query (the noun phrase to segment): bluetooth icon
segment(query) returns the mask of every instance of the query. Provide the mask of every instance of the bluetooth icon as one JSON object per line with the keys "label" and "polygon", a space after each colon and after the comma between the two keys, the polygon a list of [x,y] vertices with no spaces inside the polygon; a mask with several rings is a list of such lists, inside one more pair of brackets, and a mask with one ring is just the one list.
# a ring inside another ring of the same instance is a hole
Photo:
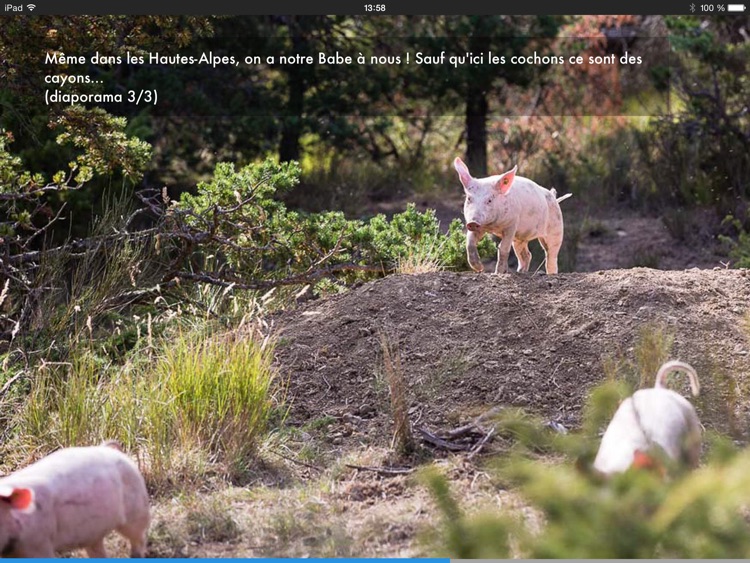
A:
{"label": "bluetooth icon", "polygon": [[695,12],[695,4],[691,3],[690,5],[690,9],[691,13],[694,12]]}

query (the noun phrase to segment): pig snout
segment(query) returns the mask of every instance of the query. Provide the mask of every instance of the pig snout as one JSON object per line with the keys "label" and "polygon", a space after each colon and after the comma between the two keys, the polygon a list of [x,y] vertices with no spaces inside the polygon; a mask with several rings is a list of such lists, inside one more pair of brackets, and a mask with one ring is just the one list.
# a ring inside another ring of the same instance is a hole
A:
{"label": "pig snout", "polygon": [[472,232],[477,232],[481,229],[479,223],[475,222],[468,222],[467,225],[467,229]]}

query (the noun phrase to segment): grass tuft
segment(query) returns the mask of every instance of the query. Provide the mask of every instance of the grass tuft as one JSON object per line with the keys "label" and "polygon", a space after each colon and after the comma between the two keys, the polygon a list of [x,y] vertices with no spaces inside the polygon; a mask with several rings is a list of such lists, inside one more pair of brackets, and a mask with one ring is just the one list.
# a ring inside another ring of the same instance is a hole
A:
{"label": "grass tuft", "polygon": [[388,385],[391,407],[394,424],[392,447],[402,454],[407,455],[415,450],[415,444],[408,412],[407,387],[399,353],[397,347],[393,345],[385,334],[381,333],[380,342],[383,355],[385,379]]}
{"label": "grass tuft", "polygon": [[[170,339],[154,340],[155,350],[151,361],[136,348],[124,365],[114,367],[97,359],[90,351],[80,352],[67,362],[45,364],[33,379],[29,396],[14,420],[16,433],[33,451],[48,452],[59,447],[94,444],[106,439],[116,438],[137,456],[152,491],[178,488],[214,475],[236,480],[246,472],[248,462],[265,436],[269,420],[275,413],[275,373],[271,366],[273,346],[266,340],[261,342],[244,334],[189,331]],[[30,450],[13,441],[4,448],[8,452]]]}

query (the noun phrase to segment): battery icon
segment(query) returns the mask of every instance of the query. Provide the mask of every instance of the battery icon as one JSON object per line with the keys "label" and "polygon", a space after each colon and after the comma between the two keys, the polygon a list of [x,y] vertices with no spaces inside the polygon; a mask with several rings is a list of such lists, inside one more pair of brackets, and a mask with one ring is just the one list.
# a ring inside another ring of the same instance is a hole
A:
{"label": "battery icon", "polygon": [[747,9],[745,5],[741,4],[728,4],[727,7],[727,11],[730,12],[743,12]]}

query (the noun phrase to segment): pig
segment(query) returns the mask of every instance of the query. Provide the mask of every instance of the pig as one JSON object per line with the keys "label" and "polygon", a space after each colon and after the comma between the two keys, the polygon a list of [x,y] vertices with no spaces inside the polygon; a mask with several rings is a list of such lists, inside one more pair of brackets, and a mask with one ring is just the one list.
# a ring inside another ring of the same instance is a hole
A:
{"label": "pig", "polygon": [[701,426],[694,407],[680,394],[665,388],[665,377],[673,371],[684,371],[689,377],[693,395],[698,396],[700,389],[697,373],[689,364],[674,359],[662,365],[657,374],[654,388],[641,389],[621,403],[603,436],[593,467],[599,474],[608,475],[623,472],[633,466],[642,466],[651,448],[658,445],[670,459],[693,468],[698,465],[701,445]]}
{"label": "pig", "polygon": [[477,250],[477,244],[488,232],[502,238],[498,248],[498,256],[495,273],[507,273],[511,244],[518,260],[518,272],[528,272],[532,257],[527,244],[534,239],[539,239],[546,256],[545,266],[547,274],[557,274],[557,258],[563,239],[563,218],[559,203],[573,194],[557,198],[555,189],[547,190],[529,179],[516,175],[517,166],[505,173],[484,178],[473,178],[463,160],[457,157],[453,162],[466,195],[464,213],[468,231],[466,244],[468,261],[473,270],[481,273],[484,269]]}
{"label": "pig", "polygon": [[54,557],[56,552],[84,548],[90,557],[107,557],[103,541],[106,535],[115,530],[130,541],[131,557],[144,557],[146,552],[147,532],[150,521],[149,499],[144,479],[135,463],[112,441],[98,446],[65,448],[51,454],[37,462],[0,479],[0,556],[25,557]]}

